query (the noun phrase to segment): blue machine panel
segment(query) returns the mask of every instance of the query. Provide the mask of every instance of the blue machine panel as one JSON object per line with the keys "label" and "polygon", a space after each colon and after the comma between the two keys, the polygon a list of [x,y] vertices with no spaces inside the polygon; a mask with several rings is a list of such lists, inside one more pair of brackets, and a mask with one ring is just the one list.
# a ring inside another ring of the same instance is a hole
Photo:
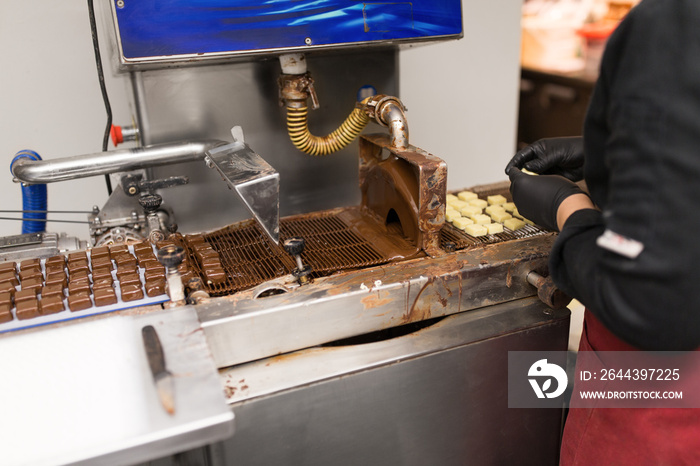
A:
{"label": "blue machine panel", "polygon": [[113,0],[113,9],[123,63],[153,63],[238,55],[251,55],[269,52],[300,51],[368,43],[387,43],[442,38],[458,38],[462,33],[461,0],[415,0],[411,2],[363,2],[340,0]]}

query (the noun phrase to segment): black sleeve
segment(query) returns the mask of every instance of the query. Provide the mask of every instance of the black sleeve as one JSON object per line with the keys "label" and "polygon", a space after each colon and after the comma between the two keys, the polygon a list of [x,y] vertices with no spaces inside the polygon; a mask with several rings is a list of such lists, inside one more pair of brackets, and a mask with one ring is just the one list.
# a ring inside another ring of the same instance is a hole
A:
{"label": "black sleeve", "polygon": [[[634,8],[609,40],[604,56],[599,79],[591,101],[584,129],[586,161],[586,179],[593,199],[603,212],[587,210],[577,212],[568,219],[554,247],[550,261],[551,273],[558,286],[585,305],[617,336],[644,350],[690,350],[700,346],[700,27],[700,2],[689,0],[645,0]],[[638,256],[631,258],[597,245],[596,241],[606,229],[639,243],[644,247]]]}

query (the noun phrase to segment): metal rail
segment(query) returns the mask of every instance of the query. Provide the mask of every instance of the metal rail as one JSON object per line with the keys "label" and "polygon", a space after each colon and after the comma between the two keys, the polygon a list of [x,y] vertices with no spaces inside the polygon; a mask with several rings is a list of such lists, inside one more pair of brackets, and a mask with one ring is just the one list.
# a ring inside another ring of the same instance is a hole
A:
{"label": "metal rail", "polygon": [[11,168],[16,181],[29,184],[50,183],[138,169],[183,162],[195,161],[204,159],[206,152],[216,147],[229,144],[225,141],[211,140],[189,141],[148,146],[140,148],[124,149],[40,161],[18,160]]}

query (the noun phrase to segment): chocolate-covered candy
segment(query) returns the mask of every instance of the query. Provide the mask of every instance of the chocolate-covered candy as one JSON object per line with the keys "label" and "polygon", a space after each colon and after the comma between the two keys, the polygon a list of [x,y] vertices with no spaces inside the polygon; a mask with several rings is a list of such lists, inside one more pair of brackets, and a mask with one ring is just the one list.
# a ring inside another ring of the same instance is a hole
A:
{"label": "chocolate-covered candy", "polygon": [[42,299],[49,296],[60,296],[62,300],[64,295],[63,288],[62,284],[47,284],[42,288],[41,293]]}
{"label": "chocolate-covered candy", "polygon": [[121,253],[117,255],[113,255],[113,259],[117,265],[118,268],[129,268],[136,267],[137,263],[136,259],[132,254],[128,253]]}
{"label": "chocolate-covered candy", "polygon": [[0,292],[0,305],[9,305],[11,308],[13,304],[13,295],[8,292]]}
{"label": "chocolate-covered candy", "polygon": [[9,283],[13,286],[18,286],[19,282],[14,272],[12,271],[6,271],[4,272],[0,272],[0,283]]}
{"label": "chocolate-covered candy", "polygon": [[92,307],[92,302],[89,293],[76,293],[68,296],[67,300],[69,309],[74,312],[86,309]]}
{"label": "chocolate-covered candy", "polygon": [[224,282],[226,278],[226,274],[223,268],[219,267],[209,267],[204,269],[204,274],[207,281],[213,284],[218,284]]}
{"label": "chocolate-covered candy", "polygon": [[90,287],[88,283],[82,282],[76,282],[74,283],[69,283],[68,290],[69,296],[72,295],[80,294],[84,293],[90,295]]}
{"label": "chocolate-covered candy", "polygon": [[56,263],[52,264],[46,264],[45,267],[46,274],[48,275],[52,273],[64,272],[65,270],[65,265],[63,264]]}
{"label": "chocolate-covered candy", "polygon": [[127,285],[136,285],[141,286],[141,280],[139,274],[135,273],[129,273],[118,276],[120,287]]}
{"label": "chocolate-covered candy", "polygon": [[109,258],[111,257],[109,249],[107,246],[102,246],[98,247],[95,247],[90,250],[90,256],[92,261],[96,258],[101,257],[105,257]]}
{"label": "chocolate-covered candy", "polygon": [[149,269],[144,272],[144,279],[147,281],[152,280],[165,279],[165,271],[163,268],[162,270],[158,269]]}
{"label": "chocolate-covered candy", "polygon": [[115,255],[123,253],[128,253],[128,246],[125,244],[116,244],[118,245],[113,245],[109,246],[109,249],[111,257],[114,258]]}
{"label": "chocolate-covered candy", "polygon": [[88,259],[87,252],[85,251],[80,251],[76,252],[70,253],[67,255],[67,259],[68,263],[75,261],[87,261]]}
{"label": "chocolate-covered candy", "polygon": [[90,268],[87,259],[82,259],[78,260],[68,261],[67,266],[70,276],[76,272],[81,271],[85,271],[89,272]]}
{"label": "chocolate-covered candy", "polygon": [[146,281],[145,286],[147,296],[152,297],[162,295],[166,293],[165,288],[165,279],[152,279]]}
{"label": "chocolate-covered candy", "polygon": [[82,270],[82,269],[72,273],[69,278],[69,283],[74,283],[81,282],[85,283],[90,284],[89,270]]}
{"label": "chocolate-covered candy", "polygon": [[21,290],[16,292],[14,298],[16,303],[36,298],[37,294],[37,291],[33,289],[23,289]]}
{"label": "chocolate-covered candy", "polygon": [[45,285],[53,285],[60,284],[63,289],[67,286],[67,276],[63,270],[59,272],[54,272],[48,273],[46,278]]}
{"label": "chocolate-covered candy", "polygon": [[113,304],[117,303],[117,299],[116,294],[113,288],[109,287],[107,288],[100,288],[94,289],[94,301],[96,306],[104,306]]}
{"label": "chocolate-covered candy", "polygon": [[62,297],[54,295],[43,297],[39,303],[40,307],[39,311],[41,315],[47,315],[62,312],[64,308]]}
{"label": "chocolate-covered candy", "polygon": [[134,253],[138,256],[140,252],[141,253],[146,252],[153,252],[153,250],[152,246],[150,242],[144,241],[146,242],[142,242],[134,244],[133,247]]}
{"label": "chocolate-covered candy", "polygon": [[20,271],[19,276],[20,282],[23,282],[28,279],[39,278],[43,279],[43,275],[41,271],[33,268],[32,268]]}
{"label": "chocolate-covered candy", "polygon": [[140,285],[132,284],[128,284],[120,286],[121,295],[121,299],[126,302],[138,300],[143,299],[144,295],[143,296],[143,291]]}
{"label": "chocolate-covered candy", "polygon": [[11,283],[7,282],[2,282],[4,283],[0,283],[0,293],[8,293],[12,296],[14,296],[16,289]]}
{"label": "chocolate-covered candy", "polygon": [[94,281],[98,278],[105,276],[112,276],[111,269],[104,267],[101,267],[97,268],[93,268],[92,274],[93,280]]}
{"label": "chocolate-covered candy", "polygon": [[107,275],[105,276],[101,276],[97,278],[93,277],[93,290],[97,290],[99,288],[113,288],[113,279],[111,275]]}
{"label": "chocolate-covered candy", "polygon": [[39,291],[43,286],[43,280],[40,278],[28,278],[21,282],[21,290],[27,290],[31,289],[35,290],[35,294],[39,292]]}
{"label": "chocolate-covered candy", "polygon": [[6,272],[9,271],[16,272],[16,262],[12,261],[3,261],[5,262],[0,262],[0,273]]}
{"label": "chocolate-covered candy", "polygon": [[19,269],[20,271],[32,269],[38,270],[40,273],[41,269],[41,266],[40,259],[36,258],[38,259],[29,259],[21,261],[19,265]]}
{"label": "chocolate-covered candy", "polygon": [[61,255],[55,255],[57,256],[52,256],[46,259],[45,262],[45,267],[52,265],[60,266],[63,268],[64,266],[65,268],[66,260],[65,256]]}
{"label": "chocolate-covered candy", "polygon": [[112,270],[113,268],[112,260],[107,256],[103,256],[99,257],[93,257],[91,262],[92,264],[92,270],[94,271],[95,269],[104,268]]}
{"label": "chocolate-covered candy", "polygon": [[39,309],[39,305],[38,301],[36,297],[30,299],[24,300],[16,303],[16,315],[19,320],[24,320],[34,318],[40,316]]}
{"label": "chocolate-covered candy", "polygon": [[11,311],[12,307],[11,305],[4,304],[0,304],[0,323],[8,322],[9,321],[13,320],[13,316]]}

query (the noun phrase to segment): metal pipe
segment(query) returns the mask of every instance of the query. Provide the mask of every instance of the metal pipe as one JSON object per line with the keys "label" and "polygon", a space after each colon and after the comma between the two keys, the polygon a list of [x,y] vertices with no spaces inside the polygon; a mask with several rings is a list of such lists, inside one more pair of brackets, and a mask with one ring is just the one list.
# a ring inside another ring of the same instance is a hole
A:
{"label": "metal pipe", "polygon": [[404,150],[408,149],[409,141],[409,136],[408,123],[401,104],[389,99],[380,109],[380,117],[384,124],[388,126],[390,131],[392,146],[400,150]]}
{"label": "metal pipe", "polygon": [[12,172],[16,182],[29,184],[57,182],[163,165],[200,160],[204,159],[206,152],[216,147],[228,144],[228,142],[215,140],[204,140],[154,145],[140,148],[123,149],[41,161],[19,160],[12,166]]}

